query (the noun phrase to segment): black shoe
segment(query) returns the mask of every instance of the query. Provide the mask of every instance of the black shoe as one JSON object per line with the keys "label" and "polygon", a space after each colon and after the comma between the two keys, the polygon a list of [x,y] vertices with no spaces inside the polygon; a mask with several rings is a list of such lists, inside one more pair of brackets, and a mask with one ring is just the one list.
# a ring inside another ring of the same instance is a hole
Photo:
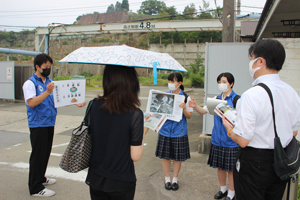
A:
{"label": "black shoe", "polygon": [[221,199],[226,196],[227,196],[227,192],[228,194],[227,190],[225,193],[222,193],[222,191],[219,191],[214,197],[214,199]]}
{"label": "black shoe", "polygon": [[179,189],[178,183],[174,183],[176,182],[172,183],[172,190],[175,191]]}
{"label": "black shoe", "polygon": [[227,196],[228,197],[224,198],[224,200],[235,200],[235,196],[231,199],[231,198]]}
{"label": "black shoe", "polygon": [[172,186],[170,182],[166,182],[168,183],[165,183],[165,189],[167,190],[171,190],[172,188]]}

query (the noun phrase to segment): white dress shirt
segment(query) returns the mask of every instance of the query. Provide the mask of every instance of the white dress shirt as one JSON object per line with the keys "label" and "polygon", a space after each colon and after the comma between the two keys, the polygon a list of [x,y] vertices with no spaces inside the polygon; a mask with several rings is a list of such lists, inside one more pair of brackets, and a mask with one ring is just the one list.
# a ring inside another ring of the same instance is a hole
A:
{"label": "white dress shirt", "polygon": [[23,90],[24,98],[26,105],[28,105],[27,100],[32,98],[36,97],[36,88],[34,84],[31,80],[27,80],[23,85]]}
{"label": "white dress shirt", "polygon": [[281,80],[278,74],[259,76],[253,83],[253,87],[244,92],[242,95],[238,111],[235,128],[233,130],[234,133],[250,141],[247,146],[266,149],[274,149],[274,138],[275,136],[273,124],[272,109],[271,102],[268,94],[265,89],[260,86],[255,86],[259,83],[264,82],[270,89],[273,97],[276,123],[277,133],[280,138],[283,147],[287,147],[293,136],[293,131],[298,130],[300,123],[300,98],[294,89],[289,85]]}

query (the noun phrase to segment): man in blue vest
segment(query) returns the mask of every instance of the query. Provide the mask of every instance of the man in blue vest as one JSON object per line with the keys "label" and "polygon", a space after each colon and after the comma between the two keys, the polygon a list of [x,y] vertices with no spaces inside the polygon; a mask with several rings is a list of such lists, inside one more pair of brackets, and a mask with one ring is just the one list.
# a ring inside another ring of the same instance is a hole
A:
{"label": "man in blue vest", "polygon": [[[54,84],[48,76],[49,76],[53,62],[52,58],[48,55],[43,53],[36,56],[34,60],[35,74],[24,83],[23,88],[24,97],[27,108],[28,121],[30,132],[30,138],[32,149],[29,162],[29,186],[30,196],[46,197],[53,196],[55,192],[46,188],[45,185],[50,185],[56,183],[55,179],[46,178],[45,175],[52,147],[57,110],[54,105],[54,101],[52,92],[54,88]],[[80,107],[85,105],[85,102],[76,105]]]}

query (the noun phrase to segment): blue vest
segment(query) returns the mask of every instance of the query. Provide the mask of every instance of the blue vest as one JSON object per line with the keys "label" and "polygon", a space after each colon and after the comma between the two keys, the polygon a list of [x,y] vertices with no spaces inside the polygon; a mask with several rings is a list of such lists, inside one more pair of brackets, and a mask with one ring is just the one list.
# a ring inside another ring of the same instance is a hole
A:
{"label": "blue vest", "polygon": [[[227,134],[227,131],[223,124],[222,119],[222,118],[218,116],[214,116],[214,126],[212,131],[211,142],[213,145],[230,148],[238,147],[238,144],[231,139]],[[231,94],[224,99],[225,100],[227,101],[227,105],[229,105],[233,107],[233,102],[234,98],[237,94],[232,91]],[[223,99],[221,98],[223,93],[218,96],[217,95],[217,99]]]}
{"label": "blue vest", "polygon": [[[160,134],[166,137],[172,137],[170,138],[177,137],[181,137],[188,134],[187,127],[186,117],[182,113],[182,120],[181,120],[178,122],[170,120],[166,120],[166,121],[162,127],[159,131],[159,135]],[[179,94],[182,95],[184,95],[182,89]],[[170,93],[171,93],[171,91],[167,92]]]}
{"label": "blue vest", "polygon": [[[49,96],[38,105],[32,108],[30,108],[27,104],[27,112],[29,128],[46,127],[50,127],[55,126],[56,116],[57,114],[57,110],[54,106],[53,92]],[[47,86],[52,80],[47,77],[46,78],[45,83],[43,83],[42,79],[39,77],[34,73],[32,77],[28,79],[33,82],[36,88],[36,96],[40,95],[47,90]]]}

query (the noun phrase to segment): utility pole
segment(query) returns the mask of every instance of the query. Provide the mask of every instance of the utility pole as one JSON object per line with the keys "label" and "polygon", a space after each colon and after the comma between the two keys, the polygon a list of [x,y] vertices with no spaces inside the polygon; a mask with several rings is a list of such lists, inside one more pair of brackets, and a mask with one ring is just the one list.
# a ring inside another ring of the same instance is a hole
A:
{"label": "utility pole", "polygon": [[223,25],[222,38],[222,42],[234,42],[235,32],[235,1],[237,0],[223,0]]}
{"label": "utility pole", "polygon": [[241,0],[237,0],[237,15],[240,15],[241,4]]}

